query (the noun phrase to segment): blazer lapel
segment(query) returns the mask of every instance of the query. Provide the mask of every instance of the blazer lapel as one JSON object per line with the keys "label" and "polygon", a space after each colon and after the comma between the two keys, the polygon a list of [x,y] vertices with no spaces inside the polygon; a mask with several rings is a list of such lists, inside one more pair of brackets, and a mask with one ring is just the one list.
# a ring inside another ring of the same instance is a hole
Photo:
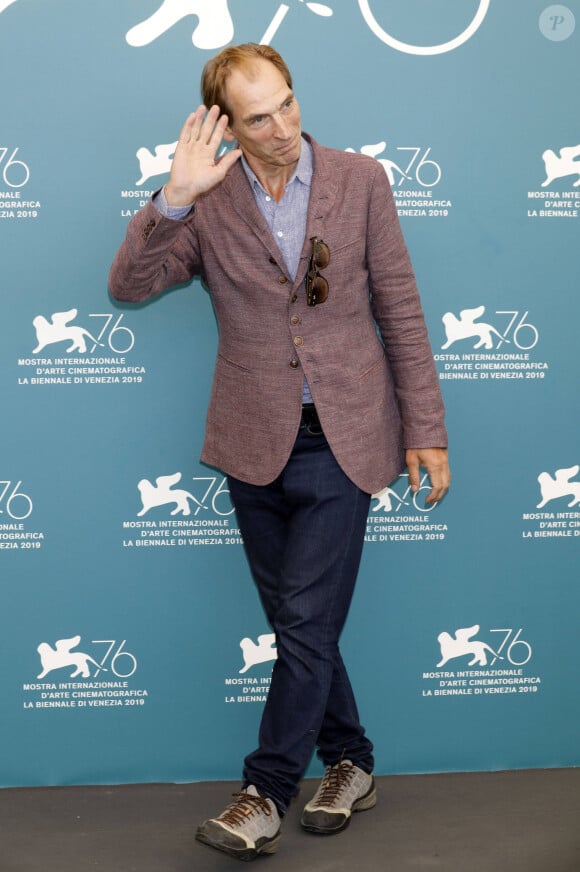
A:
{"label": "blazer lapel", "polygon": [[296,277],[295,288],[303,281],[311,253],[311,238],[315,236],[324,239],[326,221],[334,205],[337,192],[337,183],[333,179],[327,163],[316,141],[306,133],[305,137],[313,147],[313,171],[307,218],[305,238]]}
{"label": "blazer lapel", "polygon": [[250,231],[259,239],[266,249],[270,257],[274,259],[284,273],[287,272],[282,256],[273,236],[257,204],[248,179],[239,160],[230,171],[223,182],[224,189],[230,197],[232,207],[238,216],[246,225]]}

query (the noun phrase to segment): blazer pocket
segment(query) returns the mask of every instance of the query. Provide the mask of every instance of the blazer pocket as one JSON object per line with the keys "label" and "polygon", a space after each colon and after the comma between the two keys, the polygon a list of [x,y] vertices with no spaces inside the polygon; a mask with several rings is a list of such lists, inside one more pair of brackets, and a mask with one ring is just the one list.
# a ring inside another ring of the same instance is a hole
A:
{"label": "blazer pocket", "polygon": [[251,369],[247,367],[240,363],[233,361],[222,354],[218,352],[218,363],[226,366],[245,373],[251,373]]}
{"label": "blazer pocket", "polygon": [[371,376],[379,367],[385,367],[386,356],[383,350],[380,356],[368,367],[363,372],[358,379],[360,381]]}
{"label": "blazer pocket", "polygon": [[360,236],[347,241],[342,241],[338,244],[331,247],[329,243],[329,248],[332,262],[333,253],[336,257],[340,256],[354,246],[359,245],[366,245],[366,241],[364,237]]}
{"label": "blazer pocket", "polygon": [[238,428],[249,421],[256,403],[257,395],[257,388],[255,376],[248,368],[218,354],[214,375],[214,379],[210,407],[210,413],[214,420],[218,420],[226,429],[234,426]]}

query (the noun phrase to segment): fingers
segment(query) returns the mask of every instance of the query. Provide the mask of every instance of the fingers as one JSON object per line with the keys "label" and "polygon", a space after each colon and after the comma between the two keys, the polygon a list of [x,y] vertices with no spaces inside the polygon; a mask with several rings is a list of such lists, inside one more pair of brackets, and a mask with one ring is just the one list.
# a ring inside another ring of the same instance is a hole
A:
{"label": "fingers", "polygon": [[436,502],[437,502],[443,498],[449,489],[449,485],[442,482],[437,484],[433,483],[433,478],[431,478],[432,488],[425,501],[430,504]]}
{"label": "fingers", "polygon": [[217,151],[228,123],[228,116],[220,113],[219,106],[214,106],[208,111],[204,105],[200,105],[195,111],[188,116],[180,134],[179,141],[184,144],[193,144],[210,145]]}
{"label": "fingers", "polygon": [[428,472],[431,484],[431,490],[426,499],[427,503],[431,504],[442,499],[449,489],[450,483],[450,477],[449,468],[447,463],[443,463],[435,466],[426,467]]}
{"label": "fingers", "polygon": [[421,465],[427,471],[431,485],[431,489],[426,499],[426,503],[432,504],[442,499],[450,488],[450,473],[446,449],[434,448],[432,449],[411,449],[406,452],[406,459],[409,476],[409,482],[413,493],[417,493],[421,487],[420,470]]}
{"label": "fingers", "polygon": [[179,206],[190,205],[200,196],[218,185],[241,155],[241,151],[235,148],[220,160],[217,156],[228,124],[228,116],[221,113],[217,104],[208,110],[204,105],[200,105],[186,120],[181,131],[172,162],[169,181],[166,187],[167,204]]}
{"label": "fingers", "polygon": [[223,138],[223,135],[228,124],[228,116],[224,114],[220,114],[220,109],[216,106],[212,106],[205,117],[202,124],[200,134],[200,139],[213,147],[217,150]]}
{"label": "fingers", "polygon": [[189,142],[192,137],[192,130],[196,121],[198,117],[199,112],[202,107],[199,107],[196,111],[190,114],[186,120],[183,126],[179,136],[179,142],[185,144]]}
{"label": "fingers", "polygon": [[407,466],[409,477],[409,482],[412,492],[415,493],[419,490],[420,484],[420,466],[418,458],[415,456],[411,457],[407,456]]}

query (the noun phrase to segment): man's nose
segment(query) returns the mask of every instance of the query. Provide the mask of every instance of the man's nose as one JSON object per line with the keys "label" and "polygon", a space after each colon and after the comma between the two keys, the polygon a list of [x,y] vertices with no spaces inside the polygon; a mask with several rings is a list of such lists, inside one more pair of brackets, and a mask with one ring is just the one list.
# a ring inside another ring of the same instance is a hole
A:
{"label": "man's nose", "polygon": [[287,138],[290,134],[290,126],[287,120],[283,116],[277,113],[273,115],[274,127],[274,134],[280,138]]}

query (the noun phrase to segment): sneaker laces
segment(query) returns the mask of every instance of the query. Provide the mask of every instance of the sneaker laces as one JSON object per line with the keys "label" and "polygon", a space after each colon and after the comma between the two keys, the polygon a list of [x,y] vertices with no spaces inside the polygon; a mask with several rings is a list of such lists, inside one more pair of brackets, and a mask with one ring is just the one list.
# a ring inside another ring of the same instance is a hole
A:
{"label": "sneaker laces", "polygon": [[234,827],[243,824],[255,814],[263,813],[269,816],[273,815],[267,798],[258,795],[254,796],[246,791],[232,794],[236,801],[229,806],[219,818],[220,821]]}
{"label": "sneaker laces", "polygon": [[348,761],[341,761],[333,767],[328,767],[320,785],[319,794],[316,799],[314,804],[318,806],[332,806],[339,797],[343,789],[349,786],[351,780],[355,773],[353,764]]}

